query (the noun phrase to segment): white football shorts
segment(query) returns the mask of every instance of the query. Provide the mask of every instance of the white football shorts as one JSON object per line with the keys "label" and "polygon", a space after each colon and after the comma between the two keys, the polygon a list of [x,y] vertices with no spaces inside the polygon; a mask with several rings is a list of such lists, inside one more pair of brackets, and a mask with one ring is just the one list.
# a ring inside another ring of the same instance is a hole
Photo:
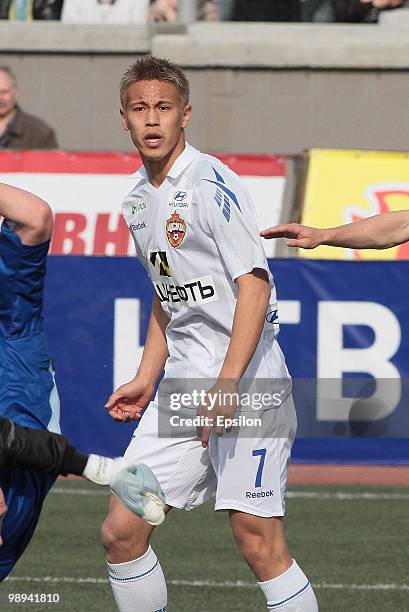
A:
{"label": "white football shorts", "polygon": [[285,512],[285,495],[288,466],[297,425],[294,404],[291,395],[278,407],[269,409],[257,415],[262,417],[262,426],[251,434],[244,428],[237,427],[220,438],[212,431],[207,449],[203,449],[192,428],[192,436],[180,438],[158,437],[158,404],[151,402],[133,436],[124,456],[126,460],[146,464],[155,474],[165,494],[166,503],[170,506],[188,511],[204,503],[216,493],[215,510],[235,510],[262,517],[283,516]]}

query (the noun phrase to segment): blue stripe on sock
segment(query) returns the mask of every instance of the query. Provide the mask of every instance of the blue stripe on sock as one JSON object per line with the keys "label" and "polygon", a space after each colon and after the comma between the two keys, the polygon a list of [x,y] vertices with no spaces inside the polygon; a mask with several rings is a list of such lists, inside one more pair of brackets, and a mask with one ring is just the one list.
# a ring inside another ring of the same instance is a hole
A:
{"label": "blue stripe on sock", "polygon": [[157,560],[155,564],[151,569],[144,573],[132,577],[126,578],[119,578],[115,576],[113,576],[109,571],[109,575],[112,580],[117,581],[123,582],[127,581],[131,581],[139,579],[153,572],[156,568],[159,562],[159,560]]}
{"label": "blue stripe on sock", "polygon": [[303,592],[310,586],[310,582],[308,581],[306,585],[296,593],[286,599],[276,603],[267,603],[267,606],[269,610],[273,610],[278,607],[290,601],[299,595]]}

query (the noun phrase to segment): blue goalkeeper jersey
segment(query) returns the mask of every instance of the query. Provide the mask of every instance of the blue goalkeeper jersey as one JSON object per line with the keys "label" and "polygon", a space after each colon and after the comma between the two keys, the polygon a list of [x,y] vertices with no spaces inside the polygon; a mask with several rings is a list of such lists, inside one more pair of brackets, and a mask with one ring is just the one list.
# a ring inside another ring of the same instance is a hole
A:
{"label": "blue goalkeeper jersey", "polygon": [[0,416],[11,418],[19,425],[40,428],[48,428],[54,431],[58,431],[59,406],[46,338],[43,329],[43,299],[47,257],[49,241],[34,246],[24,245],[9,223],[3,221],[0,233]]}

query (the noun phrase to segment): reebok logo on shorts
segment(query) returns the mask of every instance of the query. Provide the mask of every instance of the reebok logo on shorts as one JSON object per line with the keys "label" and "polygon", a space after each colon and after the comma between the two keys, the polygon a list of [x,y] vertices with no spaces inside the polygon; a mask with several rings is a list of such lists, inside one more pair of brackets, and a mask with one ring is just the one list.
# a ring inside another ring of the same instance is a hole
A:
{"label": "reebok logo on shorts", "polygon": [[254,492],[250,491],[246,491],[245,495],[247,499],[251,498],[252,499],[259,498],[263,498],[270,497],[274,495],[274,491],[270,489],[271,490],[265,491]]}

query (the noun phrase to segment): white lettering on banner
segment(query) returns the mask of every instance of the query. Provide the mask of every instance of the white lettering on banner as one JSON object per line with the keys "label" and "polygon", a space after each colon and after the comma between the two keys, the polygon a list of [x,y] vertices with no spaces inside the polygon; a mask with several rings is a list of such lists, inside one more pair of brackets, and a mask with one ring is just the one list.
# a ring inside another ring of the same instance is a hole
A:
{"label": "white lettering on banner", "polygon": [[134,376],[139,366],[141,360],[144,346],[140,346],[140,300],[136,299],[123,298],[115,300],[114,321],[114,366],[113,370],[114,374],[113,387],[115,389],[126,382],[130,381]]}
{"label": "white lettering on banner", "polygon": [[301,320],[301,302],[297,300],[279,300],[279,317],[280,323],[291,324],[299,324]]}
{"label": "white lettering on banner", "polygon": [[[399,372],[390,360],[396,353],[401,343],[401,329],[398,319],[389,309],[382,305],[374,302],[335,301],[321,301],[318,306],[318,318],[317,375],[318,379],[317,396],[317,421],[375,421],[385,418],[395,410],[401,398],[401,384]],[[376,391],[364,401],[359,401],[363,408],[354,414],[353,407],[357,404],[357,400],[343,397],[342,390],[342,374],[353,372],[370,374],[375,379]],[[370,327],[374,331],[375,339],[371,346],[366,348],[343,348],[343,329],[344,325],[358,325]]]}

